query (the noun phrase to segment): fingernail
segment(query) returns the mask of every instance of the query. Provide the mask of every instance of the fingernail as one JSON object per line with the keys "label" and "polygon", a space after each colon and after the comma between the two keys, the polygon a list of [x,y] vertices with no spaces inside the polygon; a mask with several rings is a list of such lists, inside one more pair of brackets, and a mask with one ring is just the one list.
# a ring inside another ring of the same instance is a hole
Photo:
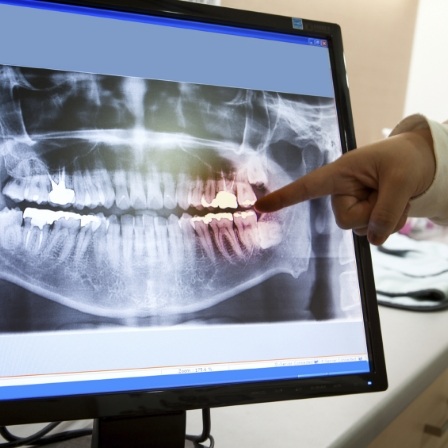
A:
{"label": "fingernail", "polygon": [[370,232],[367,233],[367,238],[370,244],[374,245],[378,245],[377,246],[381,244],[381,240],[379,236],[376,233]]}
{"label": "fingernail", "polygon": [[367,238],[370,243],[377,246],[383,244],[384,242],[387,238],[389,233],[385,233],[385,230],[383,226],[379,225],[375,222],[374,221],[370,221],[368,225],[367,234]]}

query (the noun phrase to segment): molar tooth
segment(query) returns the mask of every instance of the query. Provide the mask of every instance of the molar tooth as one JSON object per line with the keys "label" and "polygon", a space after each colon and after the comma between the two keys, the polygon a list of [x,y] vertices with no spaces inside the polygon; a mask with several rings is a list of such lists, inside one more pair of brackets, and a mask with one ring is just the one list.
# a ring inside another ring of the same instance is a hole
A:
{"label": "molar tooth", "polygon": [[217,194],[222,191],[226,192],[235,193],[235,180],[226,179],[224,173],[221,173],[221,177],[216,183],[216,190]]}
{"label": "molar tooth", "polygon": [[249,183],[258,187],[263,187],[261,186],[267,185],[268,181],[266,171],[263,165],[262,161],[259,157],[255,156],[256,157],[251,157],[248,163],[247,170],[247,178]]}
{"label": "molar tooth", "polygon": [[233,193],[225,191],[219,191],[217,194],[215,199],[213,199],[210,205],[212,208],[216,208],[225,209],[232,208],[237,209],[238,207],[237,199],[236,197]]}
{"label": "molar tooth", "polygon": [[155,169],[152,169],[152,173],[148,173],[147,182],[147,208],[154,210],[160,210],[163,206],[163,197],[160,184],[160,179],[159,175]]}
{"label": "molar tooth", "polygon": [[235,255],[239,258],[244,258],[243,252],[237,239],[233,225],[233,218],[231,213],[221,213],[217,214],[213,214],[210,223],[211,228],[212,228],[216,245],[221,254],[230,262],[235,263]]}
{"label": "molar tooth", "polygon": [[258,230],[260,245],[261,249],[266,249],[277,245],[281,243],[283,237],[282,232],[281,226],[278,222],[272,221],[258,221]]}
{"label": "molar tooth", "polygon": [[16,209],[11,210],[9,209],[4,209],[0,211],[0,245],[7,250],[13,250],[22,244],[22,226],[23,214],[20,210]]}
{"label": "molar tooth", "polygon": [[[50,191],[48,192],[47,199],[48,203],[59,206],[64,208],[76,203],[75,183],[72,175],[67,175],[64,168],[52,176],[49,176],[50,186]],[[85,184],[82,178],[76,180],[83,183],[80,193],[80,197],[82,197],[79,208],[83,208],[85,205],[84,198],[85,200]],[[79,176],[81,172],[80,169],[77,175]]]}
{"label": "molar tooth", "polygon": [[24,200],[25,182],[24,178],[14,178],[9,180],[4,187],[2,192],[3,194],[16,202],[21,202]]}
{"label": "molar tooth", "polygon": [[256,213],[252,211],[245,212],[238,212],[233,215],[235,225],[237,229],[239,239],[242,243],[245,248],[250,254],[256,249],[260,247],[257,222]]}
{"label": "molar tooth", "polygon": [[42,233],[39,227],[32,225],[32,220],[29,216],[23,219],[23,247],[28,251],[33,254],[37,254],[41,246],[42,240]]}
{"label": "molar tooth", "polygon": [[168,173],[163,173],[162,175],[163,187],[164,185],[163,197],[164,207],[171,210],[175,208],[177,204],[176,201],[176,191],[174,181],[172,174]]}
{"label": "molar tooth", "polygon": [[117,169],[113,175],[113,180],[115,187],[115,200],[117,207],[121,209],[121,210],[125,210],[129,209],[131,204],[128,190],[127,185],[126,172],[122,169]]}
{"label": "molar tooth", "polygon": [[176,187],[176,197],[178,205],[181,209],[186,210],[189,208],[188,195],[187,178],[186,174],[182,173],[180,173],[178,177],[178,179]]}
{"label": "molar tooth", "polygon": [[248,208],[254,205],[257,199],[255,194],[251,186],[247,180],[241,176],[237,180],[236,184],[237,196],[238,202],[241,207]]}
{"label": "molar tooth", "polygon": [[79,228],[79,222],[71,218],[68,219],[62,218],[54,222],[50,230],[48,238],[48,244],[45,245],[43,252],[44,256],[49,257],[59,263],[65,261],[70,255],[75,245],[77,232]]}
{"label": "molar tooth", "polygon": [[141,172],[137,171],[129,176],[130,186],[130,201],[134,209],[146,209],[147,203],[145,194],[145,190],[142,176]]}
{"label": "molar tooth", "polygon": [[51,190],[51,184],[50,179],[48,175],[34,175],[26,180],[27,185],[25,189],[24,199],[30,202],[34,202],[38,204],[47,203],[48,201],[49,194]]}

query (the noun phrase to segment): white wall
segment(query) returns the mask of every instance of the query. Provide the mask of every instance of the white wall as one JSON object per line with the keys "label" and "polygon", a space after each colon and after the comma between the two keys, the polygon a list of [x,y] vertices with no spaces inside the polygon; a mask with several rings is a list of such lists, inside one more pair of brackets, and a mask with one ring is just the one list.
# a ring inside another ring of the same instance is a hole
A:
{"label": "white wall", "polygon": [[418,112],[436,120],[443,121],[448,119],[448,37],[447,33],[448,25],[448,0],[420,0],[418,9],[414,41],[412,50],[410,70],[404,111],[404,115]]}

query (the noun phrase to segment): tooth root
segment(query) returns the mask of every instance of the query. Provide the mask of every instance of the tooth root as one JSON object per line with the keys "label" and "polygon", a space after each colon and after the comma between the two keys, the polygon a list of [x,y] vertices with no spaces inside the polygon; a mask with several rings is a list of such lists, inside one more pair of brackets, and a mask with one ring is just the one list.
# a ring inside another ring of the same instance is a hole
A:
{"label": "tooth root", "polygon": [[161,263],[168,263],[169,261],[168,235],[167,228],[167,220],[162,217],[156,216],[154,219],[154,226],[158,258]]}
{"label": "tooth root", "polygon": [[146,209],[146,205],[147,203],[144,189],[145,190],[143,182],[142,174],[137,171],[131,175],[129,179],[130,183],[130,201],[133,208],[140,210]]}
{"label": "tooth root", "polygon": [[93,233],[91,224],[87,224],[81,228],[77,236],[75,245],[74,254],[74,258],[75,262],[80,262],[85,260],[85,256],[88,249],[92,240],[92,235]]}
{"label": "tooth root", "polygon": [[113,179],[115,187],[115,200],[117,207],[122,210],[126,210],[130,208],[130,199],[128,190],[127,185],[126,175],[125,170],[119,169],[114,172]]}
{"label": "tooth root", "polygon": [[113,188],[110,176],[107,170],[103,168],[100,168],[97,170],[98,174],[98,180],[99,186],[98,188],[102,191],[104,196],[104,200],[102,205],[107,208],[111,208],[115,201],[115,192]]}
{"label": "tooth root", "polygon": [[255,194],[250,184],[245,180],[237,180],[236,186],[238,203],[241,207],[246,208],[252,207],[255,203],[257,199]]}
{"label": "tooth root", "polygon": [[206,203],[211,205],[212,201],[214,200],[216,195],[215,182],[214,180],[207,180],[205,184],[204,198],[206,202]]}
{"label": "tooth root", "polygon": [[233,225],[233,219],[231,213],[223,213],[221,214],[214,215],[210,222],[210,227],[212,228],[214,237],[215,243],[219,251],[228,261],[234,263],[236,255],[239,259],[244,258],[244,254],[237,239]]}
{"label": "tooth root", "polygon": [[188,210],[189,207],[188,196],[187,178],[185,174],[181,173],[178,177],[178,181],[176,187],[176,197],[178,205],[182,210]]}
{"label": "tooth root", "polygon": [[94,190],[95,204],[96,207],[104,206],[106,202],[106,194],[107,192],[103,183],[103,171],[105,170],[100,169],[96,169],[91,173],[92,187],[93,192]]}
{"label": "tooth root", "polygon": [[261,249],[266,249],[277,245],[281,243],[283,236],[281,227],[279,223],[273,221],[269,222],[262,222],[258,221],[258,230],[260,245]]}
{"label": "tooth root", "polygon": [[116,216],[112,215],[109,219],[109,223],[107,231],[106,240],[107,253],[109,262],[113,268],[118,268],[120,265],[120,261],[122,256],[120,248],[120,241],[121,243],[120,234],[120,227]]}
{"label": "tooth root", "polygon": [[131,269],[132,264],[133,260],[133,255],[134,249],[133,244],[134,240],[133,236],[134,232],[134,220],[133,216],[129,215],[123,215],[121,218],[121,241],[123,253],[123,264],[127,269]]}
{"label": "tooth root", "polygon": [[235,179],[230,179],[226,178],[226,177],[222,171],[221,176],[216,183],[216,192],[220,192],[222,191],[226,192],[235,193]]}
{"label": "tooth root", "polygon": [[100,195],[97,188],[96,183],[94,179],[96,174],[90,172],[89,170],[84,171],[82,176],[85,187],[85,202],[84,206],[91,209],[98,207],[104,200],[104,198],[101,199]]}
{"label": "tooth root", "polygon": [[[97,266],[102,270],[109,260],[107,243],[108,225],[108,221],[103,215],[99,226],[94,230],[93,225],[83,226],[81,230],[85,230],[85,234],[84,238],[87,239],[91,233],[91,235],[95,234],[95,238],[92,238],[91,249],[94,255],[96,262]],[[82,251],[82,246],[83,240],[79,239],[80,234],[78,234],[78,244],[80,247],[79,260],[82,260],[85,252]],[[90,241],[86,243],[89,245]]]}
{"label": "tooth root", "polygon": [[248,253],[250,254],[256,249],[260,247],[256,214],[252,211],[245,212],[239,212],[234,214],[234,223],[237,229],[239,239]]}
{"label": "tooth root", "polygon": [[74,207],[78,209],[78,210],[82,210],[85,206],[86,200],[86,193],[85,184],[82,177],[81,171],[75,171],[73,174],[73,187],[75,194],[74,203]]}
{"label": "tooth root", "polygon": [[63,248],[61,255],[62,261],[69,257],[72,253],[76,245],[76,239],[78,234],[80,230],[80,219],[67,218],[69,219],[65,219],[59,220],[63,222],[61,222],[61,227],[67,230],[68,236]]}
{"label": "tooth root", "polygon": [[192,223],[192,218],[189,214],[185,213],[180,217],[179,223],[182,234],[183,245],[183,249],[185,257],[189,260],[194,260],[196,256],[195,245],[195,234],[194,227]]}
{"label": "tooth root", "polygon": [[158,173],[154,170],[152,170],[152,173],[148,173],[147,182],[147,208],[154,210],[160,210],[163,206],[163,197],[160,184],[160,178]]}
{"label": "tooth root", "polygon": [[174,261],[177,266],[180,266],[184,259],[183,245],[183,241],[182,234],[178,217],[172,214],[168,217],[168,235],[169,247],[170,259]]}
{"label": "tooth root", "polygon": [[190,184],[190,186],[188,196],[188,200],[189,204],[199,210],[203,209],[202,199],[204,187],[202,179],[198,177],[195,181]]}
{"label": "tooth root", "polygon": [[148,259],[148,263],[150,267],[155,266],[158,260],[157,255],[156,237],[155,234],[154,221],[154,217],[150,215],[143,215],[142,218],[144,233],[144,240],[145,248],[147,255]]}
{"label": "tooth root", "polygon": [[176,191],[173,176],[169,173],[163,173],[162,177],[164,189],[163,196],[163,202],[165,208],[171,210],[175,208],[177,203],[176,200]]}
{"label": "tooth root", "polygon": [[75,220],[62,218],[54,222],[48,236],[48,242],[45,246],[43,253],[44,257],[48,257],[59,263],[66,260],[71,254],[75,245],[77,230],[79,224],[74,223]]}
{"label": "tooth root", "polygon": [[133,245],[134,249],[134,253],[137,259],[141,259],[142,256],[144,256],[144,243],[143,245],[144,237],[144,227],[143,220],[142,216],[135,216],[134,221]]}
{"label": "tooth root", "polygon": [[214,252],[213,244],[208,226],[202,218],[196,217],[198,218],[192,218],[191,222],[196,233],[199,239],[200,243],[206,254],[210,259],[210,260],[215,261],[216,259]]}

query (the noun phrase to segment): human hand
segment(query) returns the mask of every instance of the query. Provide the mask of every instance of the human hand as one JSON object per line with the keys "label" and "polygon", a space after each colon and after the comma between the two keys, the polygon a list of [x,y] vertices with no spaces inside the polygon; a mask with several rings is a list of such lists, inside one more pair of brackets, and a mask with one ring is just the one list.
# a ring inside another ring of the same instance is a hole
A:
{"label": "human hand", "polygon": [[432,183],[435,172],[435,161],[432,138],[429,129],[423,129],[404,133],[349,152],[330,164],[326,165],[267,195],[256,202],[255,207],[258,212],[273,212],[296,203],[331,194],[333,209],[337,224],[344,229],[352,229],[357,235],[366,235],[371,244],[380,245],[394,232],[398,231],[406,222],[410,199],[418,196],[426,191]]}

